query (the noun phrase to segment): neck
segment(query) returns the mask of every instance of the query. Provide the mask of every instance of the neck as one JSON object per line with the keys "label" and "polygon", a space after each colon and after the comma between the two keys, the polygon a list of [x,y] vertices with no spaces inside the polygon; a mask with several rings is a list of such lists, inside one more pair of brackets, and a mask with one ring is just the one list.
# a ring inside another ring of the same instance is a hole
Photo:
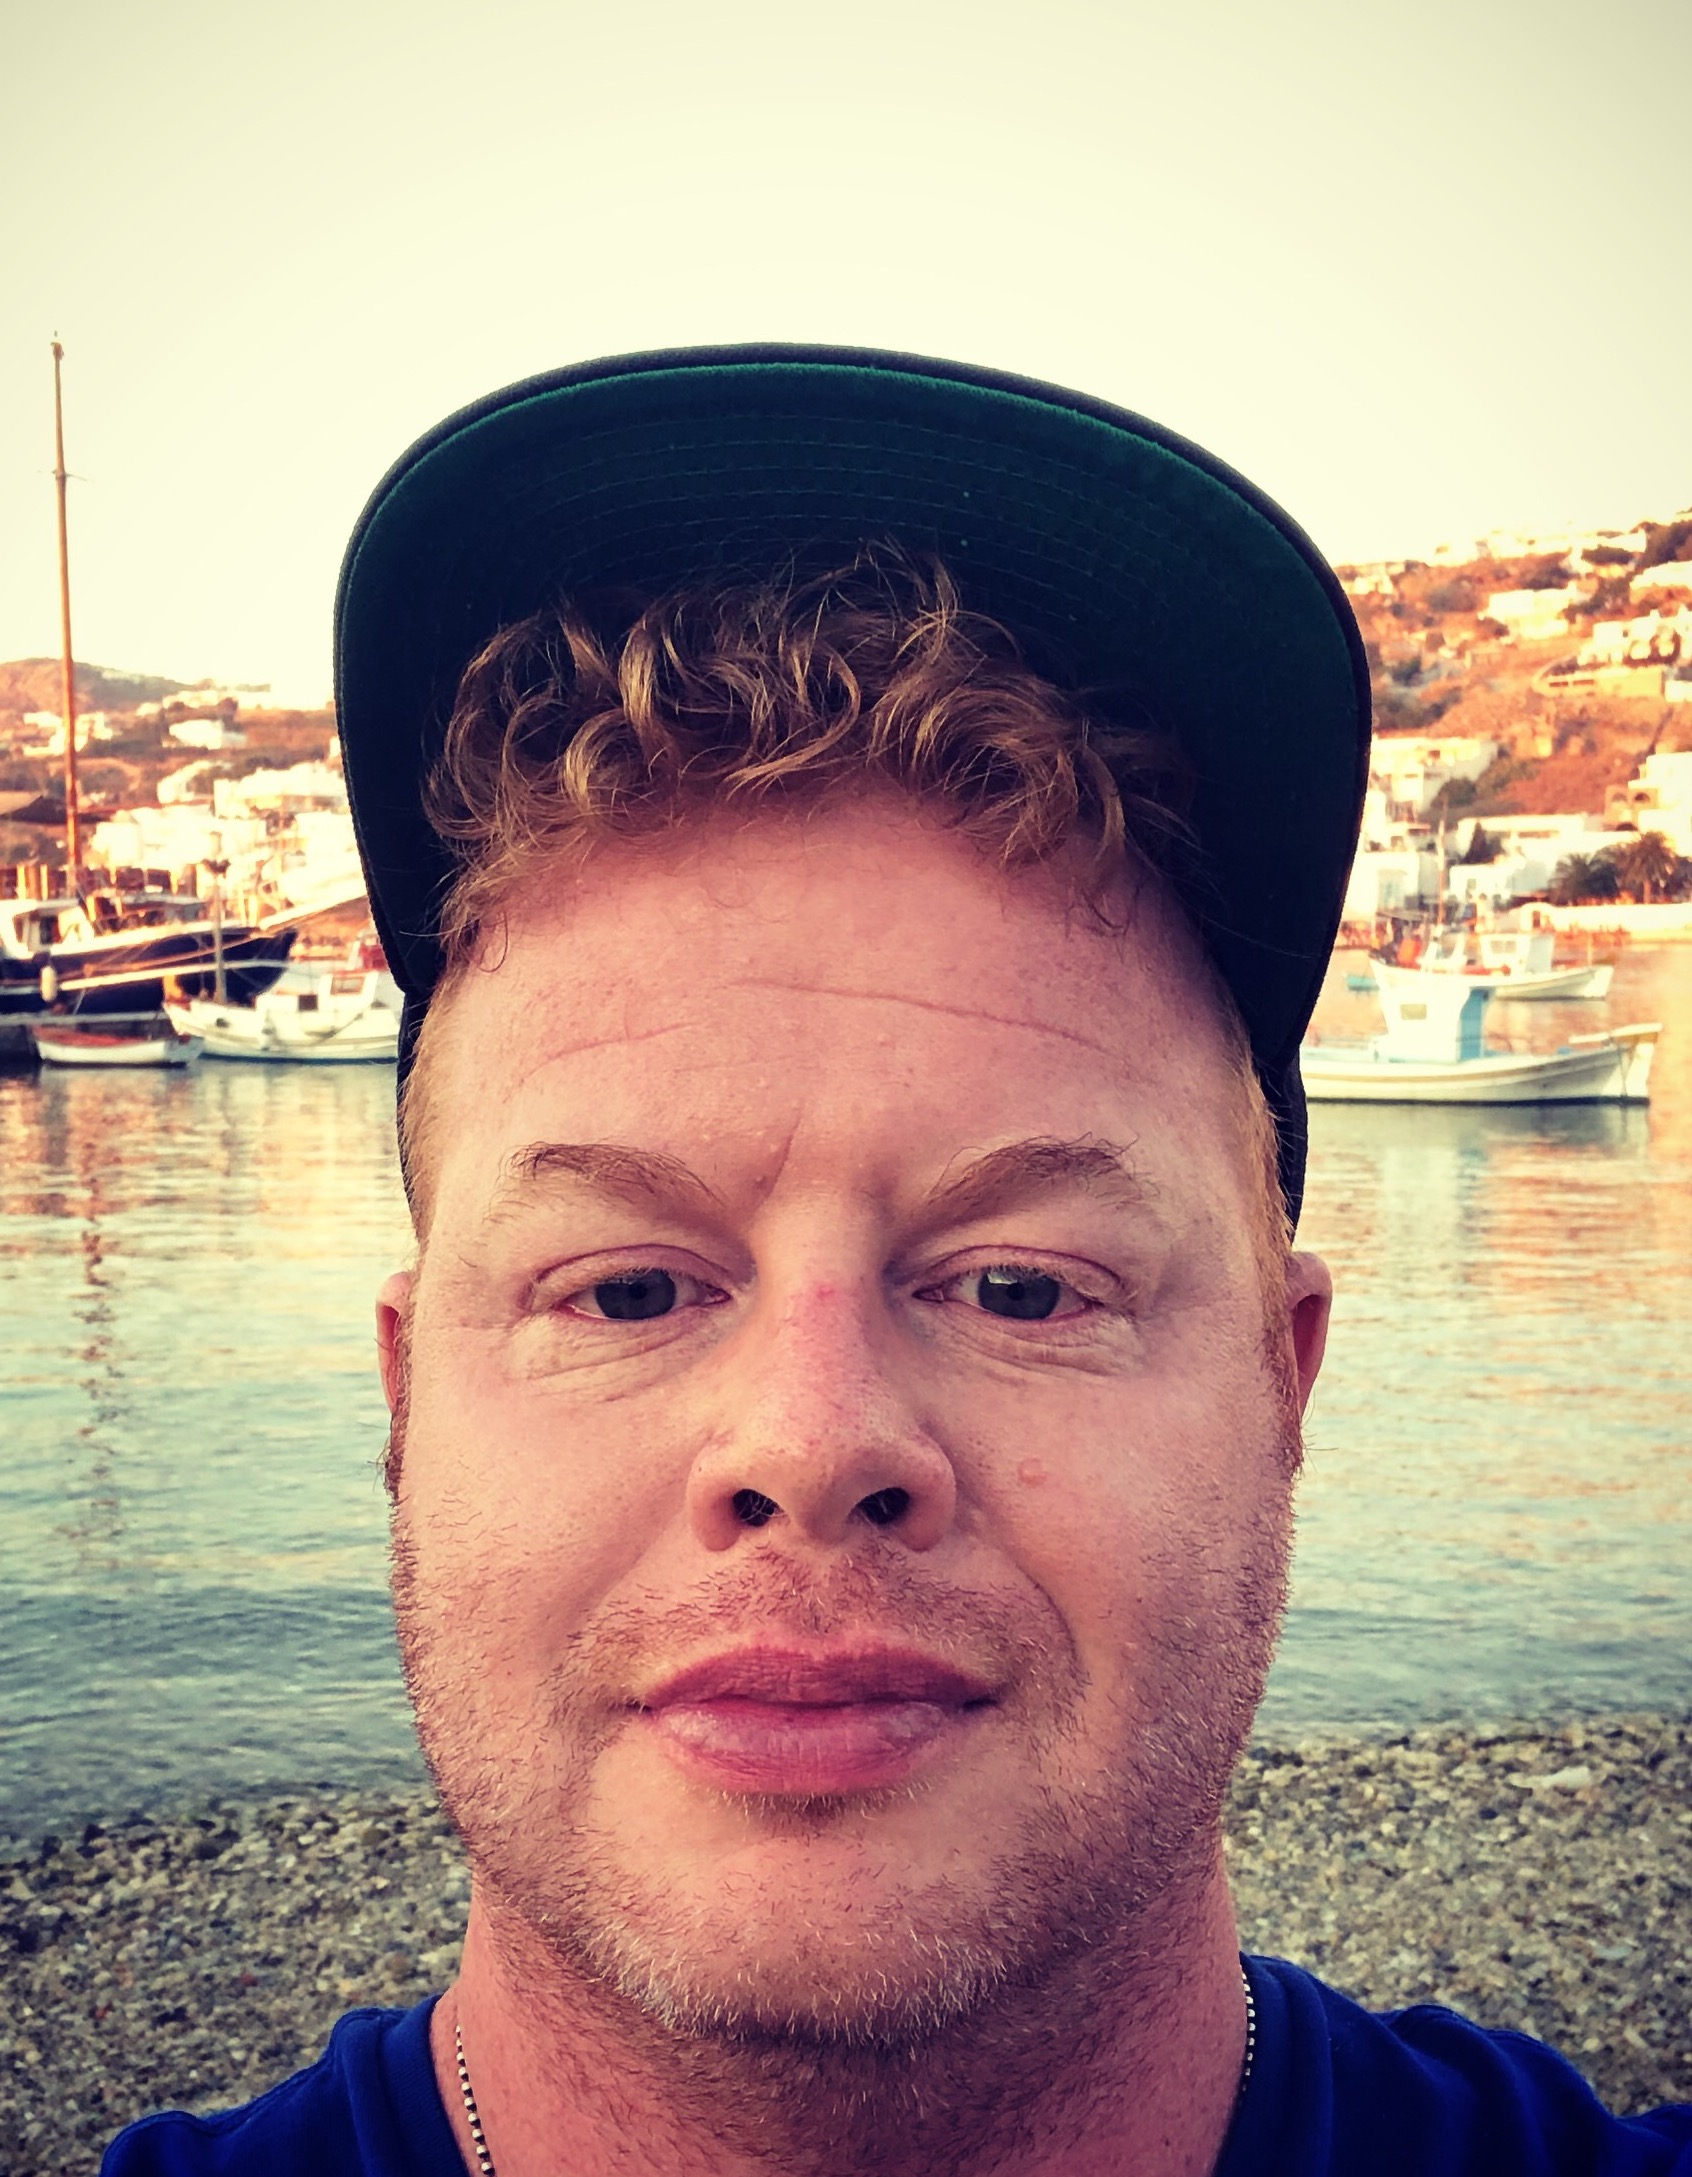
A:
{"label": "neck", "polygon": [[477,2167],[458,2079],[453,2036],[461,2029],[478,2109],[498,2177],[622,2177],[648,2169],[682,2177],[854,2177],[1104,2177],[1209,2177],[1226,2136],[1244,2052],[1245,2019],[1232,1906],[1219,1861],[1115,1937],[1066,1958],[1035,1983],[1001,1992],[991,2005],[932,2040],[891,2049],[678,2034],[561,1964],[555,1953],[479,1891],[473,1902],[460,1977],[436,2008],[432,2044],[439,2087],[470,2169]]}

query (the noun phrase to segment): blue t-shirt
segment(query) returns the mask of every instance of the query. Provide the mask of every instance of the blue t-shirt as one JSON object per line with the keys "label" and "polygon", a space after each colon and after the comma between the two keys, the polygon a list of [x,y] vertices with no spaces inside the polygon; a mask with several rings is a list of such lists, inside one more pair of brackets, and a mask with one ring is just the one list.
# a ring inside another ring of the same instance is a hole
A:
{"label": "blue t-shirt", "polygon": [[[1252,2073],[1214,2177],[1692,2177],[1692,2105],[1676,2105],[1626,2120],[1608,2115],[1576,2070],[1547,2047],[1517,2033],[1487,2031],[1438,2006],[1373,2015],[1283,1960],[1247,1960],[1259,2015]],[[430,2177],[464,2177],[464,2167],[437,2089],[428,2045],[433,1999],[408,2012],[361,2009],[342,2017],[320,2061],[244,2107],[205,2119],[174,2113],[151,2117],[126,2130],[107,2151],[100,2177]]]}

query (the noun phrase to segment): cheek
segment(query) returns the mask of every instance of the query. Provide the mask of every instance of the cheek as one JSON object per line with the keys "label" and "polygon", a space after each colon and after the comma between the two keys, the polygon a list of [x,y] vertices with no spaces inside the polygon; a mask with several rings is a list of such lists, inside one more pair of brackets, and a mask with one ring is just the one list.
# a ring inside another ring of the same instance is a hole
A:
{"label": "cheek", "polygon": [[1124,1381],[1078,1384],[1062,1402],[984,1401],[968,1434],[966,1495],[983,1530],[1054,1603],[1095,1683],[1132,1673],[1135,1652],[1191,1623],[1229,1614],[1273,1565],[1291,1510],[1284,1421],[1258,1355],[1241,1347]]}
{"label": "cheek", "polygon": [[491,1339],[460,1337],[432,1352],[421,1336],[415,1346],[399,1495],[421,1587],[433,1600],[450,1603],[456,1626],[510,1651],[554,1657],[610,1591],[637,1572],[657,1578],[685,1501],[685,1458],[674,1453],[675,1434],[655,1432],[638,1402],[597,1401],[585,1412],[579,1399],[507,1375]]}

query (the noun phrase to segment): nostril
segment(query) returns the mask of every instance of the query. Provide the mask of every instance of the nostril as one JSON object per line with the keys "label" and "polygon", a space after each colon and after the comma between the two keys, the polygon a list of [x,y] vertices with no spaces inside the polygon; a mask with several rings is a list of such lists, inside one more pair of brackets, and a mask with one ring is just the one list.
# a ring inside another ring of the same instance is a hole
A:
{"label": "nostril", "polygon": [[735,1493],[731,1501],[735,1516],[741,1523],[753,1527],[761,1527],[773,1517],[779,1508],[772,1499],[754,1489],[744,1488]]}
{"label": "nostril", "polygon": [[904,1516],[910,1505],[910,1493],[902,1487],[890,1487],[878,1491],[862,1499],[857,1508],[871,1523],[880,1526],[893,1525]]}

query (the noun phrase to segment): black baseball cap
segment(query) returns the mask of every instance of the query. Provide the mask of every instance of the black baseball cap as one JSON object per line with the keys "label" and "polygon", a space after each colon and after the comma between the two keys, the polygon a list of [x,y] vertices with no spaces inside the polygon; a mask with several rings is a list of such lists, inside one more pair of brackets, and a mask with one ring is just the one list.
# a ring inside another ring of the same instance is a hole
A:
{"label": "black baseball cap", "polygon": [[466,665],[498,628],[574,591],[659,593],[702,578],[747,579],[844,563],[866,544],[890,540],[946,563],[967,607],[1007,625],[1038,672],[1081,695],[1102,724],[1118,702],[1182,755],[1199,873],[1185,900],[1240,1011],[1278,1130],[1283,1194],[1295,1219],[1303,1191],[1307,1123],[1297,1055],[1337,932],[1367,784],[1371,705],[1366,657],[1349,603],[1315,545],[1277,505],[1211,454],[1140,416],[1078,393],[972,366],[868,349],[774,345],[671,350],[576,364],[506,388],[452,415],[413,445],[384,477],[358,520],[343,563],[335,610],[336,699],[346,779],[375,922],[406,1001],[403,1066],[443,963],[438,917],[457,865],[425,816],[421,795]]}

